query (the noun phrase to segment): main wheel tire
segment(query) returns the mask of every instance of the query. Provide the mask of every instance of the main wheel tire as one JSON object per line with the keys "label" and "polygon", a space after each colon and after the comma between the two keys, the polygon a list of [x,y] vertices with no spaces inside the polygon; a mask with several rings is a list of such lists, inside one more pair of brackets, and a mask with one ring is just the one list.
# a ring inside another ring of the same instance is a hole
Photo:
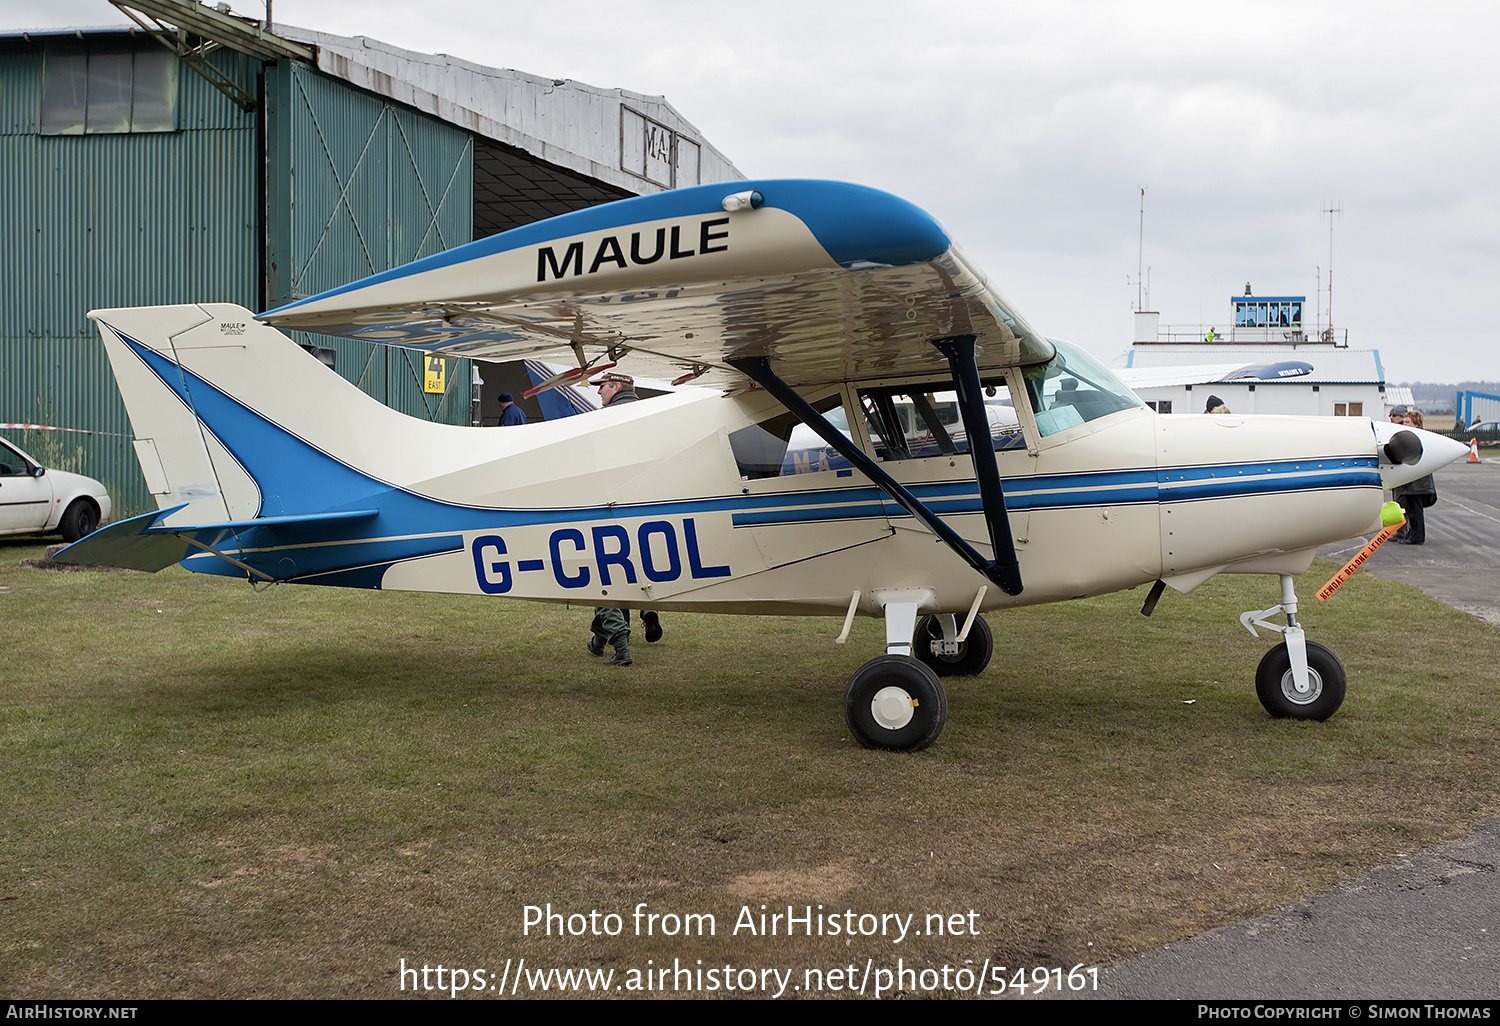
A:
{"label": "main wheel tire", "polygon": [[971,676],[982,672],[991,660],[993,649],[993,639],[991,630],[983,617],[977,617],[958,654],[949,656],[935,654],[932,649],[932,641],[942,641],[943,635],[940,619],[934,615],[926,615],[918,623],[913,640],[913,655],[940,676]]}
{"label": "main wheel tire", "polygon": [[61,519],[59,527],[65,541],[69,543],[75,542],[96,530],[99,523],[98,509],[88,499],[76,499],[69,506]]}
{"label": "main wheel tire", "polygon": [[1310,688],[1308,694],[1299,694],[1295,688],[1290,656],[1284,643],[1268,651],[1259,664],[1256,675],[1257,695],[1264,708],[1272,717],[1322,721],[1330,717],[1340,708],[1346,694],[1346,674],[1341,664],[1331,651],[1319,643],[1308,641],[1306,645]]}
{"label": "main wheel tire", "polygon": [[847,686],[844,705],[846,723],[856,740],[866,748],[908,752],[924,749],[937,740],[946,722],[946,697],[941,681],[928,666],[910,657],[886,655],[870,660],[855,673]]}

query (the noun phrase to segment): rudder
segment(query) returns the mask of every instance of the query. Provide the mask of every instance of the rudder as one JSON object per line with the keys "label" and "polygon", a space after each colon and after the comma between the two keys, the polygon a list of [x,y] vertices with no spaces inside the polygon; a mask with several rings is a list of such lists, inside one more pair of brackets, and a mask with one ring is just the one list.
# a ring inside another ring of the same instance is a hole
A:
{"label": "rudder", "polygon": [[93,311],[130,417],[138,460],[159,509],[181,506],[167,521],[175,526],[324,512],[369,489],[370,479],[355,468],[362,448],[407,417],[389,410],[334,373],[277,330],[257,322],[250,311],[230,303]]}

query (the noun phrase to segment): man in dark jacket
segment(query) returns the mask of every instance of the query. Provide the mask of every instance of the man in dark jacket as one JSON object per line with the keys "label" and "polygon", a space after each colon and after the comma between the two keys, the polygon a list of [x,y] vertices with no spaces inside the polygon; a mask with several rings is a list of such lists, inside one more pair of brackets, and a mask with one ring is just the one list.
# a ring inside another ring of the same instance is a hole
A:
{"label": "man in dark jacket", "polygon": [[[592,635],[587,644],[588,651],[595,656],[602,656],[606,646],[614,646],[615,652],[606,665],[632,666],[633,660],[629,647],[629,609],[595,607],[591,629]],[[604,407],[638,401],[632,375],[609,371],[590,383],[591,387],[597,387]],[[647,643],[658,641],[663,632],[658,615],[653,609],[641,612]]]}
{"label": "man in dark jacket", "polygon": [[501,392],[498,397],[502,411],[499,421],[499,426],[518,426],[527,424],[526,413],[514,402],[512,393],[506,392]]}

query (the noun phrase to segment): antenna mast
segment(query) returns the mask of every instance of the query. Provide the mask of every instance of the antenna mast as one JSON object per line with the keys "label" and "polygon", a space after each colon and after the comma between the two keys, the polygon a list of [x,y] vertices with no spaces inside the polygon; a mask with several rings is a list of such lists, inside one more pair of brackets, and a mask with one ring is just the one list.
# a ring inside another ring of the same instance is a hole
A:
{"label": "antenna mast", "polygon": [[1326,208],[1322,208],[1321,213],[1328,215],[1330,236],[1329,247],[1328,303],[1327,308],[1328,321],[1327,332],[1327,341],[1334,342],[1333,301],[1333,245],[1334,223],[1336,215],[1342,215],[1342,208],[1341,201],[1337,201],[1337,205]]}
{"label": "antenna mast", "polygon": [[1144,214],[1144,198],[1146,187],[1142,186],[1140,190],[1140,208],[1138,238],[1138,260],[1137,279],[1138,289],[1137,310],[1144,310],[1144,299],[1142,269],[1143,263],[1143,236]]}

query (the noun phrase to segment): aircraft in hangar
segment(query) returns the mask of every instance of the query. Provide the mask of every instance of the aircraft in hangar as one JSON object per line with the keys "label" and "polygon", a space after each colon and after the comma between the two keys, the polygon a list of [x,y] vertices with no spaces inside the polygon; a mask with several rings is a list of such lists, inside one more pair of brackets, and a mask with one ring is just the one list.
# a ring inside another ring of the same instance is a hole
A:
{"label": "aircraft in hangar", "polygon": [[[1467,451],[1443,437],[1352,418],[1156,416],[1088,353],[1035,331],[928,214],[891,195],[839,182],[769,181],[700,186],[597,206],[493,236],[258,315],[225,303],[95,311],[158,511],[104,528],[56,558],[153,570],[172,565],[252,581],[435,592],[668,611],[843,616],[843,642],[856,615],[884,618],[887,645],[848,680],[844,717],[862,745],[915,751],[935,741],[948,715],[941,677],[979,673],[992,659],[992,633],[980,614],[1154,584],[1148,608],[1168,586],[1186,593],[1220,572],[1276,576],[1281,602],[1248,618],[1283,635],[1256,670],[1258,696],[1272,716],[1324,719],[1340,706],[1346,685],[1340,662],[1298,625],[1293,583],[1323,543],[1379,529],[1383,489],[1427,474]],[[552,385],[577,383],[608,368],[697,386],[580,415],[504,429],[436,425],[394,412],[328,370],[277,329],[303,329],[457,357],[566,361]],[[796,451],[810,432],[822,459],[788,459]]]}

